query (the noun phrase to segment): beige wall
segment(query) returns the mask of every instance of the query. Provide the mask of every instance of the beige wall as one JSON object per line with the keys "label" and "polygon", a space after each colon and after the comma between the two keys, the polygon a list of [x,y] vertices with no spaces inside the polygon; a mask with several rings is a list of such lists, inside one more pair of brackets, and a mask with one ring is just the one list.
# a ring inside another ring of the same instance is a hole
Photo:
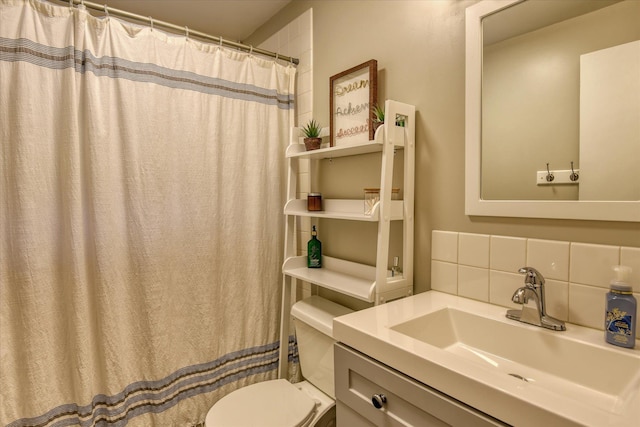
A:
{"label": "beige wall", "polygon": [[[580,200],[640,200],[640,168],[638,164],[640,157],[640,25],[638,25],[639,40],[590,53],[581,57],[580,132],[580,154],[581,170],[590,172],[582,175],[579,194]],[[615,117],[616,120],[600,120],[606,116]],[[638,2],[638,11],[636,16],[640,18],[640,2]]]}
{"label": "beige wall", "polygon": [[[464,81],[464,11],[473,1],[456,0],[390,1],[359,1],[294,0],[248,40],[256,46],[312,6],[314,25],[313,68],[314,116],[327,125],[329,121],[329,77],[370,59],[378,60],[380,99],[389,98],[416,105],[417,111],[416,135],[415,290],[420,292],[430,289],[431,230],[443,230],[640,247],[640,225],[634,223],[477,217],[464,215]],[[332,255],[357,253],[359,259],[372,259],[370,239],[360,244],[357,238],[343,238],[343,233],[360,231],[367,226],[345,224],[329,227],[323,234],[323,248]],[[359,184],[347,189],[351,180],[367,169],[367,158],[344,169],[353,171],[354,177],[346,177],[335,193],[361,194]],[[340,247],[328,248],[334,240],[340,242]]]}
{"label": "beige wall", "polygon": [[[570,170],[572,160],[576,169],[582,166],[579,153],[580,105],[580,55],[637,40],[640,36],[638,21],[640,14],[640,2],[621,2],[599,10],[485,47],[483,54],[483,93],[490,95],[483,97],[482,192],[483,199],[502,200],[578,200],[578,185],[537,185],[536,172],[544,169],[547,162],[552,170]],[[590,169],[581,172],[581,178],[588,178],[594,170]],[[594,200],[616,200],[611,197]]]}

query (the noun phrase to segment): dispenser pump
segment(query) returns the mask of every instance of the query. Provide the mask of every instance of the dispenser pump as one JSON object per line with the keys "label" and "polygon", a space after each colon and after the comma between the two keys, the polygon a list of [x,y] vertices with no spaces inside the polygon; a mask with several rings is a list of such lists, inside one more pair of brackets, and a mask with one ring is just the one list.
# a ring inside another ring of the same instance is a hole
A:
{"label": "dispenser pump", "polygon": [[631,272],[631,268],[626,266],[621,265],[617,265],[612,267],[614,274],[614,279],[611,281],[610,286],[611,290],[616,291],[623,293],[632,293],[632,287],[629,283],[629,277]]}

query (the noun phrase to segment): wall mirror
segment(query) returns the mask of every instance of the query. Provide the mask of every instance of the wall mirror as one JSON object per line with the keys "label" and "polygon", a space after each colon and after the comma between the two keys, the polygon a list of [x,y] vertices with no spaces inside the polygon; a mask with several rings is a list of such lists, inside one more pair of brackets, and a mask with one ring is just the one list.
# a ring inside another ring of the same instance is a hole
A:
{"label": "wall mirror", "polygon": [[472,215],[622,221],[640,222],[640,69],[640,2],[633,0],[565,0],[558,2],[535,0],[484,0],[468,8],[466,15],[466,139],[465,214]]}

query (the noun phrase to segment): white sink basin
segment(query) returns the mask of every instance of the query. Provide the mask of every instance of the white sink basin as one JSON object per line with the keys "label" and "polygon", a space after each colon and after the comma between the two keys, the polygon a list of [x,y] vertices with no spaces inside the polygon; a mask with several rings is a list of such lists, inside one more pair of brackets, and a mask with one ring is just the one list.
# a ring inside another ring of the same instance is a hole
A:
{"label": "white sink basin", "polygon": [[640,389],[640,362],[636,354],[615,351],[568,338],[561,332],[550,332],[530,327],[523,327],[515,321],[489,318],[455,308],[445,308],[390,327],[390,329],[439,348],[495,371],[541,387],[550,393],[570,394],[576,398],[614,413]]}
{"label": "white sink basin", "polygon": [[509,424],[528,427],[548,425],[605,427],[623,425],[637,425],[640,418],[640,343],[633,349],[623,349],[605,343],[604,332],[567,323],[567,331],[552,331],[505,318],[506,308],[434,291],[430,291],[334,319],[334,338],[404,373],[409,376]]}

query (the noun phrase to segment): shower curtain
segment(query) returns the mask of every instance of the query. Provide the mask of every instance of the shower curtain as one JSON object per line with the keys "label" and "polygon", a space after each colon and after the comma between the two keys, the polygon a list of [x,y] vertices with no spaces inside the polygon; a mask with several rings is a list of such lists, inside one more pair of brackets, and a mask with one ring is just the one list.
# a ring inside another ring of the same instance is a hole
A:
{"label": "shower curtain", "polygon": [[37,1],[0,0],[0,420],[2,426],[191,426],[202,422],[210,405],[235,388],[277,376],[281,265],[283,253],[284,150],[293,113],[295,68],[211,44],[106,17],[97,18],[80,8]]}

